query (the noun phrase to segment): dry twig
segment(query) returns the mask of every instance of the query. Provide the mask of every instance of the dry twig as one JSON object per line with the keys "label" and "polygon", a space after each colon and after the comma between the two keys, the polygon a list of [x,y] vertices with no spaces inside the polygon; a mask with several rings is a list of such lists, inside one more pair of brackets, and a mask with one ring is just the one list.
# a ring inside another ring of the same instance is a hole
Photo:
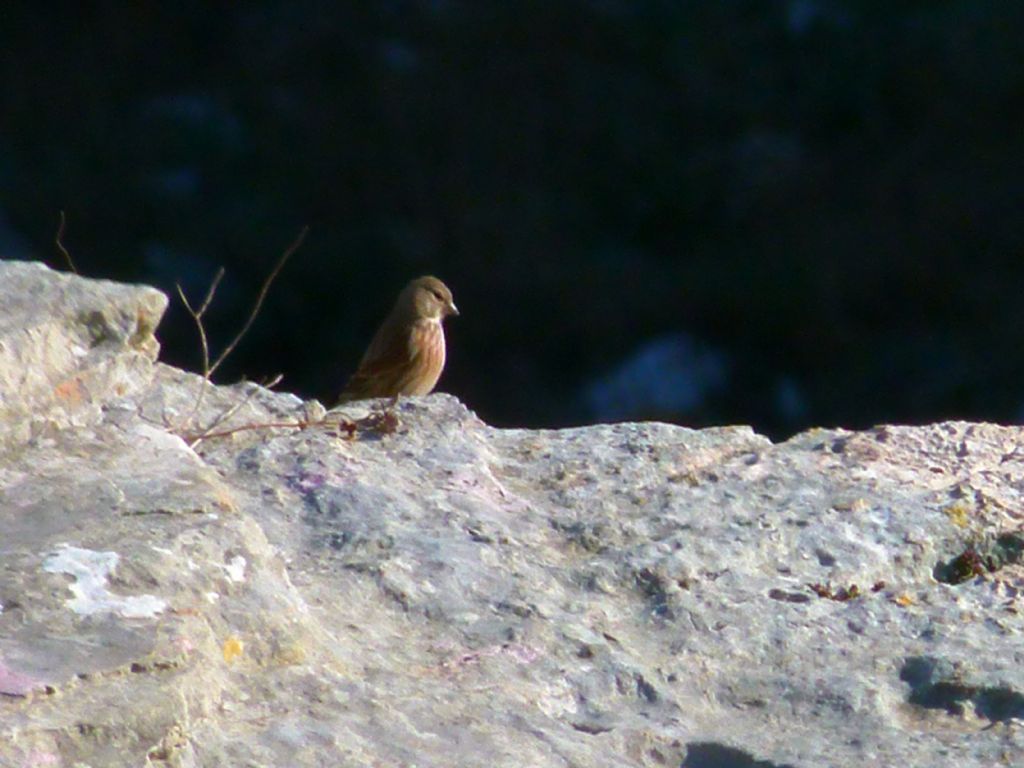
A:
{"label": "dry twig", "polygon": [[[197,308],[189,301],[180,283],[176,283],[177,292],[186,310],[193,319],[200,341],[202,356],[202,379],[199,392],[190,414],[175,431],[182,432],[189,428],[200,412],[207,388],[212,385],[211,378],[214,373],[234,350],[250,329],[260,310],[272,284],[288,260],[302,244],[308,232],[308,226],[304,226],[295,239],[285,250],[264,281],[248,317],[240,330],[211,364],[209,343],[203,319],[212,302],[218,287],[225,274],[223,266],[217,271],[201,304]],[[193,446],[203,439],[212,435],[214,430],[233,415],[250,400],[257,390],[253,390],[241,401],[219,415],[208,425],[191,436],[188,441]],[[282,379],[280,374],[264,386],[272,387]]]}
{"label": "dry twig", "polygon": [[[214,418],[212,422],[199,432],[187,438],[190,447],[194,448],[202,440],[213,435],[218,426],[226,422],[242,408],[252,400],[259,390],[255,388],[249,391],[246,396]],[[258,385],[263,388],[270,389],[277,385],[283,378],[281,373]]]}
{"label": "dry twig", "polygon": [[201,434],[184,436],[192,448],[203,440],[227,437],[243,432],[266,429],[286,429],[303,430],[318,427],[333,429],[339,433],[343,433],[346,439],[352,440],[361,432],[370,432],[382,435],[388,435],[396,432],[400,424],[397,415],[390,410],[372,412],[363,418],[352,420],[330,415],[314,419],[297,419],[290,421],[279,421],[245,424],[217,431],[208,430]]}
{"label": "dry twig", "polygon": [[207,387],[210,383],[211,372],[208,340],[203,321],[203,317],[210,305],[218,286],[225,274],[225,269],[220,267],[212,280],[202,303],[198,309],[192,307],[179,282],[174,285],[183,304],[195,323],[200,341],[202,354],[202,383],[191,413],[185,421],[186,424],[191,424],[201,408]]}
{"label": "dry twig", "polygon": [[66,222],[65,212],[62,209],[59,213],[59,224],[57,232],[55,236],[55,244],[73,274],[78,274],[78,271],[69,252],[63,244],[63,238]]}
{"label": "dry twig", "polygon": [[304,226],[298,235],[288,248],[284,251],[276,264],[265,280],[247,320],[235,337],[220,354],[208,371],[211,376],[231,353],[246,334],[254,321],[260,309],[272,283],[288,260],[301,246],[309,230],[308,226]]}

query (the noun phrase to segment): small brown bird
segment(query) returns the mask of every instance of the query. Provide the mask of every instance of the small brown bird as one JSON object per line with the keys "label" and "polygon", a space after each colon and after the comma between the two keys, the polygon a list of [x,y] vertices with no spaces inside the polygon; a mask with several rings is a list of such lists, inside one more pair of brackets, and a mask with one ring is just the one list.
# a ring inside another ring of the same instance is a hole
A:
{"label": "small brown bird", "polygon": [[425,395],[432,391],[440,376],[445,363],[446,352],[442,322],[448,315],[459,315],[448,287],[436,277],[424,276],[411,281],[400,293],[393,308],[372,339],[355,372],[349,380],[339,398],[339,404],[353,400],[404,395]]}

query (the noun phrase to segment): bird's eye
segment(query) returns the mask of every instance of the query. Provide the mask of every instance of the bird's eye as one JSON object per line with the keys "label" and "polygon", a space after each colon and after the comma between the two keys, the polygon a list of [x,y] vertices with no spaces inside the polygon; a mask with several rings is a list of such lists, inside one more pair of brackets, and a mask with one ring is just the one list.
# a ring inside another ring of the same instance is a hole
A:
{"label": "bird's eye", "polygon": [[433,290],[435,291],[432,291],[434,297],[439,301],[443,301],[443,298],[439,291]]}

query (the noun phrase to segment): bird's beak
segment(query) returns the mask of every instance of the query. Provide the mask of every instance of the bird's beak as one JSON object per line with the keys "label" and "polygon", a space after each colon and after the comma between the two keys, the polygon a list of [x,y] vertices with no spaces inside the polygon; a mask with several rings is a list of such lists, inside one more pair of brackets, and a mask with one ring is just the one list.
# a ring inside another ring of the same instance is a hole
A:
{"label": "bird's beak", "polygon": [[457,316],[460,314],[454,302],[449,302],[447,306],[447,314]]}

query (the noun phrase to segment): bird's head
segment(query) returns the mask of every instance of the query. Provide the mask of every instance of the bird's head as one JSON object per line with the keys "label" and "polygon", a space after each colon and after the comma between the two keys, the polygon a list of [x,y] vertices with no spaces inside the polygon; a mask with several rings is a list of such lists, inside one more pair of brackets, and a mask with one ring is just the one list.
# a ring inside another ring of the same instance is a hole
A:
{"label": "bird's head", "polygon": [[459,312],[454,303],[451,291],[442,281],[432,276],[424,276],[411,281],[403,292],[401,300],[407,301],[411,306],[416,317],[440,321],[450,315],[458,315]]}

